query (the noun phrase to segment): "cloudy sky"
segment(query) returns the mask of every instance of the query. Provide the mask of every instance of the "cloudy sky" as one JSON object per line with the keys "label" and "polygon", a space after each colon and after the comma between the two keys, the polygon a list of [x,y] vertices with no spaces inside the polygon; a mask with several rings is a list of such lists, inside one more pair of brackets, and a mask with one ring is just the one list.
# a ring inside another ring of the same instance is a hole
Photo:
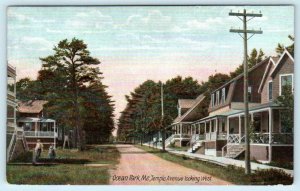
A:
{"label": "cloudy sky", "polygon": [[249,7],[199,6],[153,6],[121,7],[115,6],[113,7],[11,7],[7,9],[7,50],[8,62],[17,67],[18,79],[28,76],[34,80],[41,65],[38,57],[44,57],[53,53],[52,48],[61,40],[66,38],[70,39],[74,37],[84,40],[87,44],[92,56],[99,58],[101,62],[100,69],[104,74],[104,84],[109,86],[108,91],[116,102],[116,117],[124,108],[126,103],[124,97],[137,86],[147,79],[160,80],[164,81],[177,75],[194,77],[200,82],[215,72],[222,72],[227,73],[232,70],[242,62],[243,54],[243,40],[237,34],[229,33],[231,27],[242,28],[242,23],[237,17],[228,17],[228,11],[241,11],[245,8],[251,12],[261,12],[264,17],[252,19],[248,24],[250,29],[263,29],[263,34],[253,36],[249,42],[249,51],[253,48],[262,48],[267,55],[276,55],[274,50],[278,43],[290,44],[287,36],[294,33],[294,8],[290,6]]}

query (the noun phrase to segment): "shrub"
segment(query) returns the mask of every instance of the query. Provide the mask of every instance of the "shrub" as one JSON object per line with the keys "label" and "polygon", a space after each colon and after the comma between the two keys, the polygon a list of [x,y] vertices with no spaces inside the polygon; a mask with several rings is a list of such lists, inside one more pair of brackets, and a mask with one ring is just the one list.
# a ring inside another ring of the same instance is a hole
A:
{"label": "shrub", "polygon": [[259,170],[258,170],[250,176],[250,178],[251,182],[255,184],[268,185],[278,185],[276,184],[291,185],[293,182],[293,177],[285,172],[285,171],[277,169],[261,169]]}

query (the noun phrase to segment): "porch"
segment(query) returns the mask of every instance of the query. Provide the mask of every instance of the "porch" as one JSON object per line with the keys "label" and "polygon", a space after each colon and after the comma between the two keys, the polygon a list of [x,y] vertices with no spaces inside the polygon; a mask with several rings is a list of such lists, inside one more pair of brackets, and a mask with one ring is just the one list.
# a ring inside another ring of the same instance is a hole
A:
{"label": "porch", "polygon": [[39,140],[44,144],[49,145],[53,144],[55,148],[56,147],[58,135],[58,130],[56,126],[56,121],[52,119],[39,118],[35,118],[25,117],[17,120],[17,122],[18,126],[22,128],[26,139],[29,146],[31,147],[36,144],[37,139],[41,139]]}
{"label": "porch", "polygon": [[[256,110],[249,110],[250,129],[249,136],[251,144],[265,144],[280,145],[282,144],[287,145],[293,145],[293,133],[286,130],[286,128],[282,126],[280,118],[281,118],[280,112],[281,110],[277,108],[275,109],[270,107]],[[227,131],[229,132],[227,136],[227,140],[228,144],[241,144],[245,143],[245,136],[244,117],[244,113],[242,112],[234,115],[228,116],[227,121]]]}
{"label": "porch", "polygon": [[209,116],[207,117],[202,119],[198,121],[191,125],[191,134],[194,135],[195,139],[208,141],[225,140],[227,139],[226,125],[226,117],[224,116]]}

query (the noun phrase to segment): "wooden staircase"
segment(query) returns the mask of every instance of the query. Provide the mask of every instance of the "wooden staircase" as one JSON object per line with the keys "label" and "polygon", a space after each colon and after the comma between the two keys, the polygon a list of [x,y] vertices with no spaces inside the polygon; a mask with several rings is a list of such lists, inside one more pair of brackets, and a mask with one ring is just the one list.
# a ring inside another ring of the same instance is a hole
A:
{"label": "wooden staircase", "polygon": [[239,145],[240,144],[236,145],[231,145],[227,147],[227,152],[225,156],[225,157],[229,158],[233,158],[234,159],[241,155],[245,150],[245,146],[243,145]]}
{"label": "wooden staircase", "polygon": [[190,153],[195,153],[200,147],[204,146],[204,141],[200,140],[202,141],[196,141],[188,151]]}

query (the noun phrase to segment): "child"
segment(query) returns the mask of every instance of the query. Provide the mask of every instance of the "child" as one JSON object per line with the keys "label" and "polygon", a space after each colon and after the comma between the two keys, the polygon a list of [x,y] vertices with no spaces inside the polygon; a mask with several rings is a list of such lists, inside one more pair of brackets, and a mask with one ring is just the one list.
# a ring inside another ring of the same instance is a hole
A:
{"label": "child", "polygon": [[55,150],[53,145],[52,144],[49,148],[48,155],[49,159],[54,160],[56,156]]}

